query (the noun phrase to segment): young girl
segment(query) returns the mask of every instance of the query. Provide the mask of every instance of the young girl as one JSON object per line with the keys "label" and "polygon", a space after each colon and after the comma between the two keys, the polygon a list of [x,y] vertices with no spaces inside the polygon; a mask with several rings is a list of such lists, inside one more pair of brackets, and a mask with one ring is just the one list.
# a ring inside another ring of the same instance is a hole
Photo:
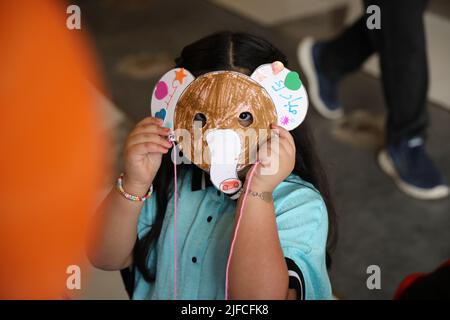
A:
{"label": "young girl", "polygon": [[[122,184],[126,193],[141,197],[147,194],[152,184],[153,194],[145,201],[130,201],[115,189],[110,192],[97,215],[94,239],[89,255],[92,263],[97,267],[106,270],[119,270],[130,268],[134,271],[132,294],[133,299],[174,299],[174,281],[177,299],[224,299],[227,261],[236,221],[239,215],[244,193],[235,201],[212,186],[208,175],[193,164],[178,164],[177,233],[177,264],[174,266],[174,169],[170,154],[172,143],[168,141],[169,129],[163,128],[160,119],[149,117],[142,120],[128,136],[124,150],[125,169]],[[331,289],[327,271],[329,260],[328,250],[333,243],[335,214],[329,199],[328,187],[305,123],[290,132],[273,124],[272,129],[277,132],[280,142],[278,153],[259,155],[260,164],[255,168],[251,183],[252,194],[248,193],[236,238],[229,270],[228,295],[229,299],[331,299]],[[264,39],[241,33],[221,32],[204,38],[184,48],[176,63],[177,67],[184,67],[196,76],[215,70],[232,70],[249,75],[260,65],[277,61],[287,65],[286,56]],[[270,175],[260,173],[275,158],[279,159],[278,171]],[[242,177],[246,189],[249,175]],[[174,280],[175,266],[177,276]]]}

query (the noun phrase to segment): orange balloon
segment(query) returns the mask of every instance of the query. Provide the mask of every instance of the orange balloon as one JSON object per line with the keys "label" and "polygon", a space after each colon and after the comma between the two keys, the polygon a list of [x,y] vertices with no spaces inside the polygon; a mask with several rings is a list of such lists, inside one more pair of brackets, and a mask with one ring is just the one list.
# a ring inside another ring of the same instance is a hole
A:
{"label": "orange balloon", "polygon": [[99,186],[104,174],[104,139],[98,129],[99,117],[88,88],[89,82],[97,84],[94,65],[79,30],[67,30],[66,25],[66,8],[53,1],[1,1],[0,6],[0,148],[1,152],[0,163],[0,298],[62,298],[66,290],[67,268],[71,265],[82,265],[87,221],[94,208]]}

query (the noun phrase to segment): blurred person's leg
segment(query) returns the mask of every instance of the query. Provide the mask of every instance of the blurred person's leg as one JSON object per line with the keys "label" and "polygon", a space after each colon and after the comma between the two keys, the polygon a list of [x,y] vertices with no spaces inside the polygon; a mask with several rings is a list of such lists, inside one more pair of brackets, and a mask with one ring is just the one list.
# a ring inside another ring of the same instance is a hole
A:
{"label": "blurred person's leg", "polygon": [[310,98],[313,106],[323,116],[329,119],[336,119],[342,117],[343,113],[341,104],[338,93],[339,82],[344,76],[353,71],[357,70],[374,51],[372,40],[368,35],[365,16],[362,16],[360,19],[335,38],[325,42],[314,42],[313,38],[308,38],[302,41],[298,49],[298,55],[300,63],[308,81]]}
{"label": "blurred person's leg", "polygon": [[379,53],[382,82],[388,110],[387,127],[387,137],[388,143],[397,143],[416,136],[423,136],[428,123],[427,105],[428,73],[424,21],[423,16],[428,0],[398,0],[394,1],[384,0],[364,0],[366,6],[374,4],[379,6],[381,10],[381,29],[366,30],[375,49]]}
{"label": "blurred person's leg", "polygon": [[448,195],[448,187],[442,175],[429,158],[424,147],[425,130],[428,124],[428,118],[426,106],[428,85],[428,72],[423,15],[428,0],[364,0],[365,6],[379,5],[381,13],[381,29],[369,30],[366,25],[366,17],[364,16],[331,41],[314,43],[313,39],[307,39],[299,45],[299,59],[309,82],[312,103],[323,116],[333,119],[342,115],[342,108],[338,96],[338,81],[347,74],[359,68],[364,61],[375,51],[379,54],[384,93],[388,109],[387,130],[387,147],[379,155],[379,162],[383,170],[393,178],[401,189],[413,197],[424,199],[440,198]]}
{"label": "blurred person's leg", "polygon": [[388,142],[400,142],[401,140],[424,134],[428,121],[426,106],[428,83],[428,72],[423,15],[428,0],[364,0],[365,8],[373,4],[379,6],[381,10],[381,29],[369,30],[366,25],[367,16],[364,16],[338,36],[330,41],[316,44],[320,54],[317,62],[323,74],[334,81],[338,81],[344,76],[351,72],[356,70],[375,52],[379,53],[382,82],[388,109],[387,131],[388,135]]}
{"label": "blurred person's leg", "polygon": [[409,195],[421,199],[435,199],[447,196],[449,191],[443,176],[433,163],[426,151],[424,146],[425,132],[428,125],[427,99],[428,83],[428,71],[424,19],[424,13],[428,0],[398,0],[394,1],[382,0],[364,0],[366,5],[377,4],[381,10],[381,29],[367,30],[372,44],[379,56],[382,81],[388,112],[386,127],[387,141],[385,149],[380,152],[378,158],[381,168],[396,182],[400,189]]}
{"label": "blurred person's leg", "polygon": [[335,81],[339,81],[344,76],[359,69],[364,62],[375,52],[372,44],[372,40],[369,35],[366,23],[366,17],[363,16],[337,37],[329,41],[321,43],[317,43],[317,47],[321,49],[318,51],[322,53],[319,56],[318,62],[324,74]]}

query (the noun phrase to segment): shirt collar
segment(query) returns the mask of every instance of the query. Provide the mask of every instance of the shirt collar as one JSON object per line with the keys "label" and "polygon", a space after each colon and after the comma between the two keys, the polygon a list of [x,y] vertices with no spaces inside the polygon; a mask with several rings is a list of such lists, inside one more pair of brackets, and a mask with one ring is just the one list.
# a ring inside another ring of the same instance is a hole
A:
{"label": "shirt collar", "polygon": [[194,165],[192,167],[192,177],[191,190],[194,191],[203,190],[213,185],[210,179],[209,174],[204,171],[198,167]]}

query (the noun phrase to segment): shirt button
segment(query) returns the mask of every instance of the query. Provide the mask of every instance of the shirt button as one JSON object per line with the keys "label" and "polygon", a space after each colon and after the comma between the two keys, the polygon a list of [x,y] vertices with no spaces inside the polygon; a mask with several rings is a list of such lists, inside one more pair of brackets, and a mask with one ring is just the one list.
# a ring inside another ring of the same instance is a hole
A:
{"label": "shirt button", "polygon": [[192,262],[195,263],[197,262],[197,258],[196,257],[192,257]]}
{"label": "shirt button", "polygon": [[208,216],[207,219],[208,224],[210,221],[211,223],[212,217],[212,216]]}

